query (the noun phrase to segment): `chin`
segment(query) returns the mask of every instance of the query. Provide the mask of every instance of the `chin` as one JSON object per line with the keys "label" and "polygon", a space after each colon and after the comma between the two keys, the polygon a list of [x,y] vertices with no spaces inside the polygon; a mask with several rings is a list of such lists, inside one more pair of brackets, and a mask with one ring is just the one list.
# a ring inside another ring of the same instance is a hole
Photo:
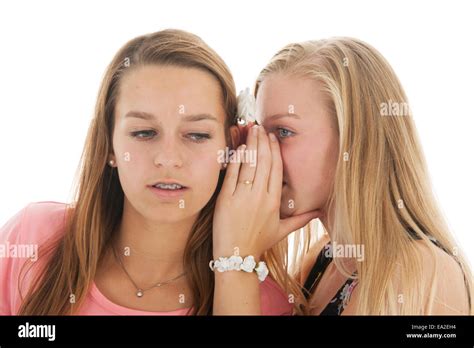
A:
{"label": "chin", "polygon": [[153,217],[152,220],[154,223],[161,224],[173,224],[181,222],[187,218],[187,216],[167,215],[169,216],[163,216]]}
{"label": "chin", "polygon": [[[287,205],[283,205],[283,199],[282,202],[280,210],[280,218],[286,218],[306,213],[316,209],[317,208],[310,208],[310,206],[306,204],[307,205],[301,206],[297,206],[296,201],[295,199],[294,208],[290,208],[288,207],[288,203],[285,204]],[[288,199],[285,201],[288,202]]]}
{"label": "chin", "polygon": [[295,209],[291,209],[286,206],[284,207],[282,206],[280,210],[280,218],[286,218],[290,217],[295,213]]}
{"label": "chin", "polygon": [[193,215],[190,211],[185,209],[181,209],[176,206],[169,206],[163,205],[159,207],[155,207],[147,212],[147,218],[157,223],[175,223],[186,219]]}
{"label": "chin", "polygon": [[285,219],[291,217],[291,215],[288,215],[288,213],[280,211],[280,219]]}

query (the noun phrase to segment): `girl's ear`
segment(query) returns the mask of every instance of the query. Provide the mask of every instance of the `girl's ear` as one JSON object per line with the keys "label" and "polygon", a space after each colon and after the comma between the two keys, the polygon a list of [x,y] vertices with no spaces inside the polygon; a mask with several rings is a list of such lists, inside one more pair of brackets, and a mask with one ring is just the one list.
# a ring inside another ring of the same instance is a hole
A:
{"label": "girl's ear", "polygon": [[232,148],[235,149],[240,145],[246,143],[247,137],[248,132],[250,128],[256,124],[255,122],[250,122],[246,125],[235,125],[231,126],[230,131],[232,143]]}
{"label": "girl's ear", "polygon": [[231,145],[232,149],[236,149],[240,144],[241,139],[241,135],[242,131],[239,126],[235,125],[234,125],[230,127],[231,143]]}

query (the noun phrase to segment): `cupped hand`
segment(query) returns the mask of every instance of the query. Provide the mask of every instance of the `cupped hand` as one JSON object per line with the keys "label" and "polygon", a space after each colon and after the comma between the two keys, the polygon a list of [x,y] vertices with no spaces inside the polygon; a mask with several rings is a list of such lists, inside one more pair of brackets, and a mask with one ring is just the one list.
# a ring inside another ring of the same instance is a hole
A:
{"label": "cupped hand", "polygon": [[249,129],[246,144],[240,145],[228,164],[225,178],[216,203],[213,222],[213,250],[215,258],[234,255],[238,254],[243,257],[251,255],[258,259],[266,251],[294,231],[302,227],[315,218],[321,216],[321,212],[317,210],[294,216],[284,219],[280,219],[280,208],[283,172],[282,160],[278,140],[274,134],[267,135],[263,127],[255,125]]}

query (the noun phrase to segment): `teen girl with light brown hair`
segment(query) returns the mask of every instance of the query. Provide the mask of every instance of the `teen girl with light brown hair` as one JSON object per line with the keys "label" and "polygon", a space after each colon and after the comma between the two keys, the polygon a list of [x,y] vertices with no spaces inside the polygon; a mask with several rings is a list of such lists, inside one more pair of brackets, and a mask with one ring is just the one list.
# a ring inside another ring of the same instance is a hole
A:
{"label": "teen girl with light brown hair", "polygon": [[[208,315],[213,313],[214,276],[208,265],[212,257],[212,229],[214,208],[225,171],[223,164],[217,161],[218,151],[236,144],[239,132],[235,124],[237,108],[234,81],[225,63],[208,45],[195,35],[179,30],[166,30],[135,38],[124,45],[114,57],[103,78],[83,153],[75,197],[71,204],[44,202],[30,204],[0,229],[0,241],[11,246],[39,245],[39,261],[13,257],[0,259],[0,314],[41,315],[85,314],[126,315],[178,315],[185,314]],[[261,285],[261,311],[266,314],[286,314],[292,311],[286,293],[269,276]],[[271,270],[280,269],[278,255],[268,260]],[[279,279],[281,285],[289,282]],[[287,272],[281,271],[274,278]]]}

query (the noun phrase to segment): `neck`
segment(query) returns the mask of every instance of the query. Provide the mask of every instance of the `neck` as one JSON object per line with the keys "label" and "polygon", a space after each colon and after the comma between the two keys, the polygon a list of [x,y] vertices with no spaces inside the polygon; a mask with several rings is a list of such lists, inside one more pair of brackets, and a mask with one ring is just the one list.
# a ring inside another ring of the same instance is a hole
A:
{"label": "neck", "polygon": [[195,217],[174,222],[168,222],[150,221],[145,218],[128,203],[124,202],[122,221],[112,244],[127,270],[137,283],[147,284],[159,281],[164,281],[180,275],[184,272],[183,258],[184,258],[184,251]]}
{"label": "neck", "polygon": [[[364,257],[363,252],[364,252],[362,248],[362,250],[362,255],[351,256],[345,255],[341,258],[341,262],[349,273],[352,273],[357,270],[358,264],[358,259],[362,259],[362,261]],[[328,219],[327,215],[325,212],[321,218],[320,216],[320,220],[328,234],[330,241],[333,242],[333,235],[332,224],[330,223],[331,219]],[[356,248],[357,253],[359,250],[361,250]]]}
{"label": "neck", "polygon": [[330,239],[332,240],[332,230],[328,219],[327,214],[325,211],[323,215],[319,218],[321,222],[322,223],[324,228],[327,232]]}

